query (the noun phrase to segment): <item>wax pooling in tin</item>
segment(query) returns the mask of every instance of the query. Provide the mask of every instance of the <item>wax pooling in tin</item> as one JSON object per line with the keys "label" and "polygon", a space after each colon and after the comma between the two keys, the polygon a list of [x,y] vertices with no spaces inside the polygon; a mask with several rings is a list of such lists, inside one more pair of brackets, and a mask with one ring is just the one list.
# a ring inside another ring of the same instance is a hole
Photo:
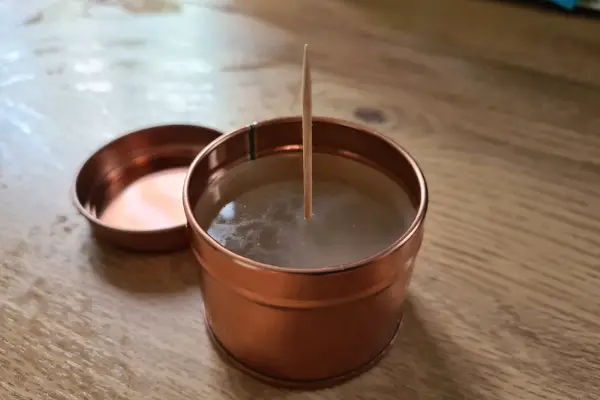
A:
{"label": "wax pooling in tin", "polygon": [[[404,189],[397,183],[378,171],[351,159],[325,154],[315,154],[313,161],[314,184],[313,189],[313,216],[309,221],[303,218],[303,190],[301,170],[301,158],[297,155],[279,155],[263,158],[234,167],[230,170],[202,196],[196,208],[196,216],[199,222],[216,241],[229,250],[256,261],[282,267],[303,268],[318,268],[355,262],[372,256],[386,249],[403,235],[415,216],[415,209]],[[219,193],[219,201],[214,200],[215,191]]]}
{"label": "wax pooling in tin", "polygon": [[131,230],[154,230],[168,228],[184,224],[186,220],[182,202],[182,188],[188,168],[174,168],[150,174],[134,182],[116,197],[109,205],[100,216],[100,220],[105,224],[115,228]]}

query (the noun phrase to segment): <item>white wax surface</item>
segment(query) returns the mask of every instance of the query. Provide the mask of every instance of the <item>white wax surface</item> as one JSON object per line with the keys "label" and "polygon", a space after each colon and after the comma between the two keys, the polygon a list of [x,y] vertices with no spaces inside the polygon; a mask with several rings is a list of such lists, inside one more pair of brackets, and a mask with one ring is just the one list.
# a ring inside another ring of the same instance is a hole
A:
{"label": "white wax surface", "polygon": [[404,189],[379,171],[347,158],[323,154],[314,154],[313,165],[314,180],[313,195],[313,217],[309,220],[304,220],[303,205],[302,165],[300,155],[287,155],[271,156],[242,164],[230,170],[200,199],[195,212],[200,223],[214,239],[227,249],[253,260],[282,267],[303,268],[319,268],[349,263],[364,259],[383,251],[402,236],[414,218],[416,211]]}
{"label": "white wax surface", "polygon": [[115,198],[103,212],[99,219],[105,224],[115,228],[133,230],[154,230],[168,228],[186,223],[182,200],[183,183],[187,172],[187,168],[174,168],[150,174],[134,182]]}

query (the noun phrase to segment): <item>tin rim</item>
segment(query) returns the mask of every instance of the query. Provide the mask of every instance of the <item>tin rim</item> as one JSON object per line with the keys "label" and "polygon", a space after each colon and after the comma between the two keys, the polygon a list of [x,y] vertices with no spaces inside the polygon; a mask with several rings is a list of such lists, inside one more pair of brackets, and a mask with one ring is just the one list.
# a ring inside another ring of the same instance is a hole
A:
{"label": "tin rim", "polygon": [[[415,235],[425,218],[428,206],[428,190],[424,174],[415,160],[402,146],[378,132],[355,123],[335,118],[314,116],[313,121],[339,125],[349,128],[359,130],[364,134],[374,136],[390,145],[401,156],[408,162],[417,179],[419,188],[419,203],[416,214],[411,224],[404,234],[385,249],[367,258],[344,264],[308,269],[282,267],[270,264],[258,262],[240,255],[229,250],[220,244],[214,239],[200,226],[193,213],[189,198],[189,191],[190,179],[200,161],[229,138],[246,133],[247,127],[243,127],[216,139],[204,148],[191,163],[183,185],[183,196],[184,210],[187,220],[187,224],[208,243],[214,248],[222,252],[237,262],[240,266],[251,269],[268,270],[290,274],[315,275],[333,274],[358,268],[375,261],[382,259],[402,247]],[[301,121],[300,115],[274,118],[258,122],[253,126],[257,128],[268,125],[282,123],[297,122]]]}

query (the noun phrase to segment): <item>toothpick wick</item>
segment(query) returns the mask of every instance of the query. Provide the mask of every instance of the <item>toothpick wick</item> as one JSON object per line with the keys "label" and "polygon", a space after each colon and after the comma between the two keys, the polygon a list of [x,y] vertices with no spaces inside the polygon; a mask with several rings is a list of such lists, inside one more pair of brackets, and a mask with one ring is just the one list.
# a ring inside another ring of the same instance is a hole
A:
{"label": "toothpick wick", "polygon": [[303,106],[302,113],[303,158],[303,175],[304,197],[304,216],[308,221],[312,216],[312,194],[313,190],[312,171],[312,85],[310,67],[308,57],[308,45],[305,43],[304,50],[303,65],[302,88],[302,102]]}

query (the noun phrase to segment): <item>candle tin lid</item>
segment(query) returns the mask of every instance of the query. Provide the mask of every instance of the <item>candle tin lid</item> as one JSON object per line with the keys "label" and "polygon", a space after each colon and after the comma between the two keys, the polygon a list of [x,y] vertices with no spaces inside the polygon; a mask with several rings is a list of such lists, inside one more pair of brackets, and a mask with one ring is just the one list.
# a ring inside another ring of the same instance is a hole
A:
{"label": "candle tin lid", "polygon": [[184,180],[190,165],[199,152],[223,133],[206,127],[187,125],[162,125],[131,132],[108,143],[92,154],[84,163],[77,173],[72,194],[75,205],[79,211],[89,222],[96,237],[126,249],[152,252],[171,251],[181,249],[189,245],[182,197]]}

